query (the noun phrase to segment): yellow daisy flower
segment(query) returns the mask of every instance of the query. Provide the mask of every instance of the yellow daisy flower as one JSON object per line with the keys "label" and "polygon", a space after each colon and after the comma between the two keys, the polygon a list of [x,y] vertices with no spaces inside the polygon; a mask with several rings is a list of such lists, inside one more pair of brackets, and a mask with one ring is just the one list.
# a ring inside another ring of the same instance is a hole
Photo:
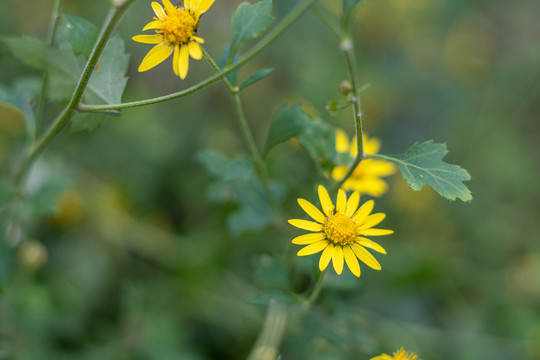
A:
{"label": "yellow daisy flower", "polygon": [[143,31],[153,29],[157,33],[152,35],[137,35],[132,38],[133,40],[141,43],[156,44],[147,54],[142,61],[138,69],[139,72],[147,71],[159,64],[169,57],[174,51],[173,60],[173,72],[183,80],[187,75],[189,66],[189,56],[197,60],[202,59],[202,51],[200,45],[204,43],[204,39],[196,36],[199,20],[202,14],[206,12],[215,0],[184,0],[184,4],[181,8],[173,6],[169,0],[162,0],[165,8],[155,1],[151,3],[153,9],[156,16],[153,21],[144,26]]}
{"label": "yellow daisy flower", "polygon": [[363,236],[377,236],[393,234],[392,230],[376,229],[372,228],[386,218],[384,213],[370,214],[374,206],[373,200],[368,201],[358,208],[360,197],[359,192],[354,192],[348,200],[344,191],[339,189],[335,208],[326,189],[321,184],[318,189],[318,193],[323,212],[306,200],[299,198],[298,203],[307,214],[313,218],[316,222],[298,219],[290,219],[289,223],[296,227],[313,232],[314,233],[298,236],[291,241],[295,244],[307,246],[298,251],[297,256],[311,255],[322,251],[319,263],[319,270],[324,271],[331,260],[337,274],[341,274],[343,269],[344,261],[355,276],[359,277],[361,272],[357,258],[373,269],[380,270],[381,265],[367,249],[371,249],[381,253],[386,254],[385,250],[378,244]]}
{"label": "yellow daisy flower", "polygon": [[[341,187],[345,190],[352,190],[375,197],[379,197],[387,191],[388,185],[381,177],[388,176],[396,172],[396,167],[388,161],[376,159],[364,159],[356,168],[349,178],[348,178]],[[339,129],[336,132],[336,152],[343,153],[349,152],[353,159],[357,153],[357,148],[356,139],[350,141],[346,134],[343,130]],[[380,140],[374,137],[370,139],[365,133],[363,137],[364,151],[368,154],[376,154],[380,148]],[[331,176],[334,180],[339,181],[344,177],[348,170],[348,166],[338,166],[333,169]]]}
{"label": "yellow daisy flower", "polygon": [[394,351],[393,357],[387,354],[383,354],[379,356],[377,356],[369,360],[419,360],[417,355],[413,352],[409,353],[407,352],[402,348],[398,349],[395,353]]}

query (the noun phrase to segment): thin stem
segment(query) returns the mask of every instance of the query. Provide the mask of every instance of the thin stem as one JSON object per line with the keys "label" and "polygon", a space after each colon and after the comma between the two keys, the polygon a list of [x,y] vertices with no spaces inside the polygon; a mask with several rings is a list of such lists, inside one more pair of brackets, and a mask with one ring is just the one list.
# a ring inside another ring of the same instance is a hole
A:
{"label": "thin stem", "polygon": [[274,360],[278,358],[279,354],[279,348],[287,323],[287,308],[274,302],[271,302],[268,309],[264,322],[258,337],[247,359],[250,360]]}
{"label": "thin stem", "polygon": [[[204,58],[217,73],[220,73],[221,70],[218,65],[215,61],[208,53],[205,48],[201,46]],[[239,91],[236,89],[235,88],[228,79],[227,77],[223,77],[223,80],[226,85],[231,93],[233,94]]]}
{"label": "thin stem", "polygon": [[[39,133],[43,111],[48,80],[48,73],[46,69],[43,74],[40,92],[37,103],[36,117],[34,131],[32,135],[32,142],[35,142]],[[53,14],[51,18],[51,25],[49,30],[48,41],[48,47],[53,47],[59,23],[63,0],[55,0],[54,8]]]}
{"label": "thin stem", "polygon": [[339,25],[329,16],[328,15],[326,11],[321,9],[318,5],[315,5],[311,7],[311,11],[317,16],[322,23],[326,25],[329,30],[331,30],[332,33],[339,38],[341,38],[341,32],[339,29]]}
{"label": "thin stem", "polygon": [[97,62],[113,31],[128,7],[132,4],[134,0],[128,0],[110,10],[97,41],[87,62],[73,94],[66,107],[38,142],[32,146],[17,173],[15,177],[15,184],[20,186],[28,170],[33,162],[60,132],[69,121],[77,107],[83,95]]}
{"label": "thin stem", "polygon": [[321,291],[323,286],[325,277],[326,275],[326,271],[319,273],[319,276],[315,285],[309,297],[302,303],[302,307],[307,310],[311,307],[320,294]]}
{"label": "thin stem", "polygon": [[258,43],[252,48],[237,62],[224,68],[217,74],[185,90],[171,94],[150,99],[118,104],[104,105],[80,105],[79,110],[83,111],[110,110],[131,108],[136,107],[154,104],[186,96],[203,88],[219,80],[249,61],[257,55],[281,35],[285,31],[306,11],[318,0],[304,0],[298,5]]}

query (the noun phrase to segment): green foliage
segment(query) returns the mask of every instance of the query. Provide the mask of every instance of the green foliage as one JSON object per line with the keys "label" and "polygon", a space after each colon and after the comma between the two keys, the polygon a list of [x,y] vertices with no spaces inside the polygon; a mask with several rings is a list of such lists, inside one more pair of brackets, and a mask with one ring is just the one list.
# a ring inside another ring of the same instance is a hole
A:
{"label": "green foliage", "polygon": [[354,7],[359,4],[362,0],[342,0],[343,14],[343,23],[347,28],[350,23],[350,21],[354,13]]}
{"label": "green foliage", "polygon": [[254,280],[256,284],[263,288],[267,288],[290,289],[291,285],[289,275],[287,272],[287,265],[284,258],[281,256],[275,255],[273,256],[264,254],[257,258],[255,262],[255,267]]}
{"label": "green foliage", "polygon": [[[17,81],[11,89],[0,84],[0,103],[4,103],[13,106],[21,112],[24,116],[26,124],[27,132],[32,135],[35,130],[35,121],[33,109],[33,102],[39,90],[40,82],[37,78],[26,78]],[[2,120],[6,121],[10,120],[4,117]]]}
{"label": "green foliage", "polygon": [[244,89],[253,84],[263,79],[271,73],[272,73],[274,69],[268,68],[270,69],[262,69],[255,72],[248,76],[244,81],[239,87],[240,90]]}
{"label": "green foliage", "polygon": [[47,47],[45,43],[34,37],[26,35],[21,36],[7,36],[0,38],[1,41],[14,57],[26,65],[34,68],[41,69],[45,66],[46,51]]}
{"label": "green foliage", "polygon": [[229,57],[235,55],[241,43],[259,36],[263,33],[275,18],[271,15],[272,5],[272,0],[264,0],[254,4],[250,4],[246,2],[241,3],[232,17],[233,37],[230,47],[231,51]]}
{"label": "green foliage", "polygon": [[98,37],[99,32],[97,27],[91,23],[81,18],[71,15],[64,14],[62,17],[67,40],[71,43],[75,56],[83,55],[87,60]]}
{"label": "green foliage", "polygon": [[279,110],[272,120],[270,131],[266,140],[264,151],[266,155],[273,147],[294,137],[301,133],[305,126],[311,122],[311,117],[301,109],[301,104],[296,104],[291,106],[286,106]]}
{"label": "green foliage", "polygon": [[404,178],[413,190],[418,191],[425,185],[430,186],[442,196],[451,200],[458,198],[464,201],[469,201],[473,199],[470,190],[462,183],[471,179],[468,172],[459,166],[446,163],[442,160],[448,151],[445,144],[437,144],[430,140],[421,144],[415,143],[405,154],[399,155],[367,155],[370,157],[381,158],[392,162],[399,167]]}

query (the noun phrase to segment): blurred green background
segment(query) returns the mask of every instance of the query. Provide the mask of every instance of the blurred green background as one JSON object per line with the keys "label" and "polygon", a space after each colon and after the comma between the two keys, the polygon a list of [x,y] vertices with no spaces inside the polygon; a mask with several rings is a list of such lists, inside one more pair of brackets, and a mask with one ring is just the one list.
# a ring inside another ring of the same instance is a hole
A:
{"label": "blurred green background", "polygon": [[[448,202],[429,189],[411,192],[398,174],[390,178],[390,191],[376,202],[376,210],[388,213],[383,227],[396,230],[395,235],[380,240],[389,255],[378,257],[384,269],[378,273],[363,266],[362,277],[328,275],[328,282],[316,306],[308,312],[291,314],[282,347],[282,359],[363,359],[404,346],[425,359],[540,359],[540,150],[540,25],[538,0],[371,0],[360,7],[354,26],[360,83],[372,83],[362,102],[367,133],[383,139],[382,153],[403,153],[416,141],[446,142],[450,152],[444,160],[465,167],[471,174],[472,203]],[[284,233],[269,224],[261,231],[247,229],[231,236],[229,219],[239,208],[233,201],[217,202],[207,194],[215,180],[204,168],[196,154],[211,149],[231,159],[247,151],[225,85],[216,83],[200,92],[168,103],[127,110],[93,132],[63,132],[36,165],[30,179],[39,196],[36,213],[44,215],[23,229],[28,239],[14,248],[3,242],[0,261],[13,263],[0,296],[0,359],[245,359],[262,323],[266,308],[249,303],[264,288],[283,288],[281,257],[299,250],[289,241],[297,232]],[[332,117],[324,110],[328,100],[340,97],[336,87],[347,76],[337,42],[312,13],[308,13],[239,73],[241,79],[260,67],[275,67],[274,73],[242,94],[246,115],[261,148],[274,113],[284,105],[299,102],[315,114],[353,134],[349,112]],[[145,74],[135,70],[150,47],[130,40],[151,18],[150,2],[139,0],[128,12],[118,29],[131,56],[128,83],[123,99],[129,101],[167,94],[193,85],[214,73],[203,61],[191,61],[189,77],[183,82],[173,75],[169,60]],[[285,207],[292,217],[304,216],[295,199],[300,196],[315,202],[315,185],[320,179],[310,157],[293,141],[273,149],[267,158],[272,178],[282,185]],[[53,1],[0,1],[0,34],[7,35],[28,34],[45,40]],[[241,1],[217,1],[201,21],[199,33],[206,41],[206,49],[217,58],[231,37],[230,17]],[[4,176],[19,157],[24,140],[20,123],[3,121],[14,116],[4,107],[0,116],[0,162]],[[0,84],[11,88],[41,76],[0,48]],[[88,2],[65,0],[64,13],[80,16],[100,27],[108,7],[107,1]],[[308,291],[313,258],[296,260],[306,272],[293,278],[296,291]],[[275,0],[273,13],[279,20],[293,5],[291,1]],[[46,104],[44,121],[50,122],[63,104]],[[325,1],[330,12],[339,13],[339,1]]]}

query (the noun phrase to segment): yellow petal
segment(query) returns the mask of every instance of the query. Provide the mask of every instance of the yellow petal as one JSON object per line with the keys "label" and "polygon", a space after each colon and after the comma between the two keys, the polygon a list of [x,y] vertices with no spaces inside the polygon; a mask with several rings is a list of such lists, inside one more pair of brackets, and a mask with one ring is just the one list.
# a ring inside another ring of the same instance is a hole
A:
{"label": "yellow petal", "polygon": [[184,8],[186,9],[190,9],[191,7],[191,0],[184,0]]}
{"label": "yellow petal", "polygon": [[338,192],[336,204],[336,211],[342,213],[344,213],[346,208],[346,196],[345,192],[341,189],[339,189]]}
{"label": "yellow petal", "polygon": [[328,216],[332,215],[334,206],[333,205],[329,195],[325,187],[321,185],[319,185],[318,189],[318,193],[321,205],[324,213]]}
{"label": "yellow petal", "polygon": [[287,221],[292,225],[296,227],[304,230],[313,231],[315,232],[322,231],[323,227],[321,224],[310,221],[298,219],[291,219]]}
{"label": "yellow petal", "polygon": [[174,73],[178,76],[179,75],[178,71],[179,65],[179,45],[176,45],[174,49],[173,59],[173,63],[172,64]]}
{"label": "yellow petal", "polygon": [[386,254],[386,250],[381,246],[377,243],[369,239],[365,238],[358,238],[360,239],[356,241],[356,243],[362,246],[366,247],[383,254]]}
{"label": "yellow petal", "polygon": [[375,154],[379,151],[381,144],[379,139],[375,137],[370,138],[365,134],[364,133],[363,139],[364,151],[369,154]]}
{"label": "yellow petal", "polygon": [[[347,172],[348,168],[344,166],[336,166],[338,167],[334,167],[332,171],[332,178],[337,181],[339,181],[344,177]],[[349,190],[344,186],[343,186],[341,187],[347,190]]]}
{"label": "yellow petal", "polygon": [[314,254],[319,252],[326,248],[327,244],[328,246],[328,242],[327,240],[323,240],[309,245],[303,248],[299,251],[298,250],[297,256],[305,256]]}
{"label": "yellow petal", "polygon": [[382,354],[382,355],[374,357],[375,358],[369,359],[372,360],[393,360],[393,357],[387,354]]}
{"label": "yellow petal", "polygon": [[146,71],[154,67],[162,62],[171,55],[174,49],[175,48],[171,47],[164,43],[160,43],[152,48],[147,54],[143,60],[142,60],[141,64],[138,69],[139,73],[140,72]]}
{"label": "yellow petal", "polygon": [[140,43],[153,44],[158,44],[162,42],[163,38],[159,35],[137,35],[132,37],[132,41],[133,40]]}
{"label": "yellow petal", "polygon": [[383,221],[386,216],[386,214],[382,213],[376,213],[366,217],[364,220],[359,222],[357,228],[357,230],[362,230],[370,228],[378,224]]}
{"label": "yellow petal", "polygon": [[196,41],[200,44],[204,44],[204,39],[200,37],[194,35],[193,34],[191,38]]}
{"label": "yellow petal", "polygon": [[298,202],[299,204],[306,213],[312,218],[319,223],[323,224],[326,220],[326,218],[324,214],[312,204],[310,202],[300,198],[299,197]]}
{"label": "yellow petal", "polygon": [[348,217],[352,217],[356,210],[357,210],[359,203],[360,197],[359,193],[355,191],[350,197],[347,202],[345,215],[346,214]]}
{"label": "yellow petal", "polygon": [[292,243],[299,245],[305,245],[320,241],[325,239],[325,235],[321,233],[312,233],[303,235],[297,237],[292,240]]}
{"label": "yellow petal", "polygon": [[380,236],[393,234],[394,232],[393,230],[379,229],[369,228],[371,229],[368,229],[362,230],[358,232],[358,235],[371,236]]}
{"label": "yellow petal", "polygon": [[340,129],[336,129],[336,151],[342,153],[346,153],[349,149],[349,139],[347,135],[344,131]]}
{"label": "yellow petal", "polygon": [[344,261],[343,254],[343,250],[341,246],[334,246],[334,248],[332,252],[332,260],[334,268],[337,274],[339,275],[342,273]]}
{"label": "yellow petal", "polygon": [[359,223],[364,220],[365,217],[370,214],[373,209],[374,205],[374,201],[373,200],[369,200],[360,207],[353,217],[353,220],[357,223]]}
{"label": "yellow petal", "polygon": [[351,271],[355,276],[360,277],[361,273],[360,267],[358,263],[358,261],[355,255],[352,250],[348,247],[344,247],[343,250],[345,261],[347,265]]}
{"label": "yellow petal", "polygon": [[334,246],[333,244],[329,243],[327,247],[324,250],[320,258],[319,263],[319,267],[320,271],[324,271],[327,267],[331,259],[332,259],[332,255]]}
{"label": "yellow petal", "polygon": [[190,41],[188,44],[188,48],[190,56],[194,59],[199,60],[202,58],[202,51],[198,43],[194,41]]}
{"label": "yellow petal", "polygon": [[185,79],[187,75],[189,66],[189,51],[187,46],[185,45],[181,45],[180,49],[179,60],[179,75],[181,79]]}
{"label": "yellow petal", "polygon": [[152,2],[151,5],[157,17],[161,20],[165,20],[165,19],[167,16],[164,10],[160,4],[156,2]]}
{"label": "yellow petal", "polygon": [[169,16],[175,13],[176,11],[176,7],[172,5],[172,3],[168,0],[162,0],[163,4],[164,4],[165,8],[166,11]]}
{"label": "yellow petal", "polygon": [[214,0],[199,0],[198,8],[199,14],[201,14],[207,11],[214,2]]}
{"label": "yellow petal", "polygon": [[158,20],[154,21],[152,21],[145,25],[142,31],[144,31],[152,29],[158,29],[162,28],[163,24],[163,22]]}
{"label": "yellow petal", "polygon": [[355,255],[363,262],[368,266],[376,270],[381,270],[381,266],[378,261],[374,258],[374,256],[361,246],[356,246],[354,245],[350,247],[354,252]]}

